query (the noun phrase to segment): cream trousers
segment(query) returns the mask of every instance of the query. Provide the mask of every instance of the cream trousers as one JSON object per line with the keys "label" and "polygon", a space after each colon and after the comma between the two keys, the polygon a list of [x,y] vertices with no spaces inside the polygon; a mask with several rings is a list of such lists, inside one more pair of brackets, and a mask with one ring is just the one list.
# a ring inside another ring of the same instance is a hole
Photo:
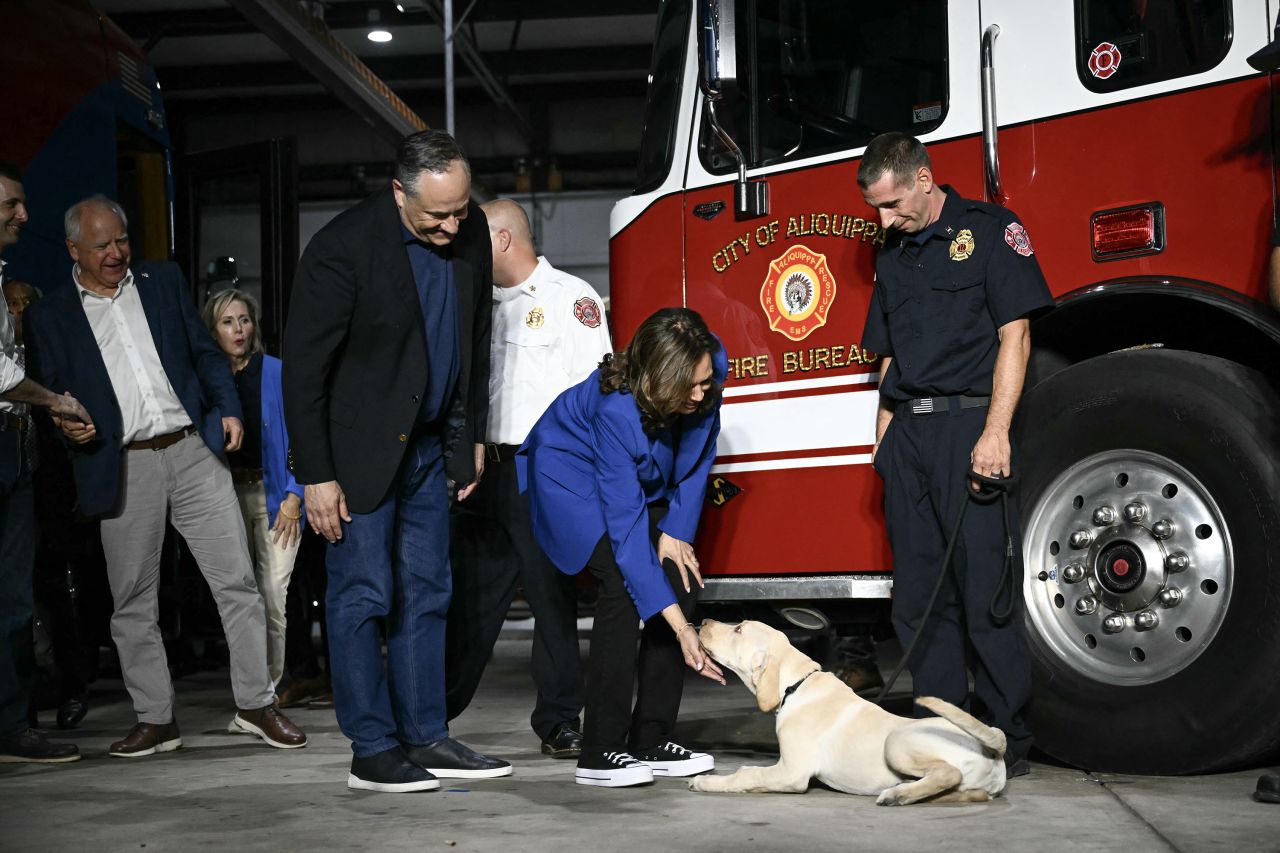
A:
{"label": "cream trousers", "polygon": [[235,485],[246,529],[250,555],[253,561],[258,587],[265,605],[267,662],[272,685],[278,685],[283,674],[285,650],[286,596],[299,545],[297,540],[288,549],[272,542],[271,521],[268,516],[264,484],[259,483]]}

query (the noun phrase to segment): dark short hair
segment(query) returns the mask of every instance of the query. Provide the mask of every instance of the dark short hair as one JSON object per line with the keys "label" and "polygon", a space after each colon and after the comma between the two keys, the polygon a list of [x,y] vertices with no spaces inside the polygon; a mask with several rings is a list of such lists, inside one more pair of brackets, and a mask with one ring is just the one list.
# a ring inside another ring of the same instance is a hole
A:
{"label": "dark short hair", "polygon": [[882,175],[887,172],[894,176],[896,185],[911,181],[920,168],[931,168],[931,161],[925,146],[916,138],[906,133],[894,131],[881,134],[872,139],[865,150],[857,175],[858,185],[864,190],[881,179]]}
{"label": "dark short hair", "polygon": [[[699,314],[691,309],[674,307],[661,309],[642,322],[626,349],[607,357],[601,368],[600,381],[601,391],[606,394],[621,391],[631,393],[640,411],[642,426],[647,434],[651,434],[672,423],[695,384],[695,371],[703,356],[715,354],[722,348]],[[704,413],[718,403],[721,390],[718,383],[714,383],[697,410]]]}
{"label": "dark short hair", "polygon": [[470,171],[469,163],[453,137],[443,130],[424,130],[405,137],[398,145],[394,170],[394,176],[410,196],[415,194],[418,179],[423,172],[439,174],[449,171],[453,162],[461,162],[468,175]]}
{"label": "dark short hair", "polygon": [[21,170],[15,165],[6,161],[0,161],[0,177],[19,183],[23,183],[23,175]]}

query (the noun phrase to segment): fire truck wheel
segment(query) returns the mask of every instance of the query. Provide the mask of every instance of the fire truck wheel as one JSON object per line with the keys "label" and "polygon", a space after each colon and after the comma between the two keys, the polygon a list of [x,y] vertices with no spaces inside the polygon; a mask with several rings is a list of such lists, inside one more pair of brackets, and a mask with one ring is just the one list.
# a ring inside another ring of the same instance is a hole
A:
{"label": "fire truck wheel", "polygon": [[1091,770],[1148,774],[1201,773],[1239,767],[1264,758],[1280,746],[1280,526],[1280,407],[1276,392],[1260,373],[1227,361],[1191,352],[1148,349],[1109,354],[1067,367],[1025,393],[1015,433],[1020,451],[1026,621],[1034,669],[1034,692],[1029,721],[1039,747],[1065,762]]}

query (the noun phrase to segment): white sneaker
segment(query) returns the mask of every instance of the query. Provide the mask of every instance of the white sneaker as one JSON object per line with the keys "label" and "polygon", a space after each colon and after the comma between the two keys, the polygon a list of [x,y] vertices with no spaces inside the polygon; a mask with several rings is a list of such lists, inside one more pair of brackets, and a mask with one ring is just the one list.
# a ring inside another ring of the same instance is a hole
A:
{"label": "white sneaker", "polygon": [[630,754],[623,752],[589,753],[584,751],[579,759],[575,775],[576,784],[606,787],[624,787],[652,783],[654,772],[649,766],[636,760]]}
{"label": "white sneaker", "polygon": [[694,752],[672,742],[668,742],[653,748],[636,752],[636,758],[652,769],[653,776],[661,775],[681,777],[694,775],[714,770],[714,758],[707,753]]}

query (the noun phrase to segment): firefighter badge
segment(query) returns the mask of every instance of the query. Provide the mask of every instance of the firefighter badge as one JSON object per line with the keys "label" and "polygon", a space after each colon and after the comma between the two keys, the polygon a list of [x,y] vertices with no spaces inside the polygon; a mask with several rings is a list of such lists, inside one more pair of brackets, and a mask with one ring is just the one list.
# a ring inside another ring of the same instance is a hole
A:
{"label": "firefighter badge", "polygon": [[601,312],[600,307],[595,300],[589,297],[583,297],[574,302],[574,313],[579,322],[589,328],[598,328],[601,324]]}
{"label": "firefighter badge", "polygon": [[824,255],[797,244],[772,261],[761,289],[760,302],[772,329],[795,341],[800,341],[827,322],[828,313],[836,295],[836,281],[829,268]]}
{"label": "firefighter badge", "polygon": [[950,258],[954,261],[964,261],[971,257],[975,248],[975,242],[972,233],[969,229],[963,229],[956,236],[950,245]]}
{"label": "firefighter badge", "polygon": [[525,318],[525,322],[526,326],[532,329],[539,329],[545,324],[545,315],[542,307],[536,307],[529,311]]}

